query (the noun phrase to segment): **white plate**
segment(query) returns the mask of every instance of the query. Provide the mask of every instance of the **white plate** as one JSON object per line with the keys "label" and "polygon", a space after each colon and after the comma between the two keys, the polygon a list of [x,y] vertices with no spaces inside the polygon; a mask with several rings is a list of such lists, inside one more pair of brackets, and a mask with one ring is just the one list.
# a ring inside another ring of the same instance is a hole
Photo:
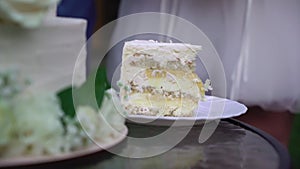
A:
{"label": "white plate", "polygon": [[202,124],[208,121],[233,117],[239,116],[240,115],[246,113],[247,109],[248,108],[244,105],[238,102],[232,100],[226,99],[221,98],[213,96],[206,96],[206,97],[205,101],[200,101],[196,112],[196,116],[194,117],[168,117],[170,116],[164,117],[155,116],[135,115],[128,115],[128,117],[126,117],[128,122],[133,123],[139,123],[147,125],[172,126],[170,125],[181,126],[188,126],[196,124]]}
{"label": "white plate", "polygon": [[89,147],[79,150],[68,153],[50,156],[46,156],[28,157],[20,157],[14,158],[0,159],[0,168],[13,167],[27,167],[33,165],[47,163],[57,162],[67,160],[74,158],[77,158],[82,157],[96,153],[103,150],[108,149],[116,145],[126,138],[128,131],[127,127],[125,127],[121,133],[112,141],[108,143],[102,144],[101,142],[101,147],[95,144],[94,144]]}

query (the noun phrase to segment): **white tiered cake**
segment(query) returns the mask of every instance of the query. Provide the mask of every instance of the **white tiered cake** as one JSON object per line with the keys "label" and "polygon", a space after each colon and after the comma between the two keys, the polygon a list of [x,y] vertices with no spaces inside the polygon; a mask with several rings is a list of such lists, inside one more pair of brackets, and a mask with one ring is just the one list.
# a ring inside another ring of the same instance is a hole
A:
{"label": "white tiered cake", "polygon": [[76,82],[81,83],[85,81],[86,51],[83,47],[85,42],[86,21],[82,19],[64,18],[56,17],[56,11],[52,10],[43,20],[41,24],[35,28],[25,28],[15,23],[1,22],[1,16],[0,20],[0,70],[17,69],[25,76],[35,83],[30,87],[51,91],[57,91],[72,84],[72,76],[75,64],[79,54],[82,55],[76,66],[77,71],[76,76]]}
{"label": "white tiered cake", "polygon": [[[3,167],[44,162],[48,160],[52,161],[67,157],[76,157],[86,150],[91,151],[98,150],[93,141],[97,141],[98,145],[111,146],[114,141],[124,138],[127,131],[124,121],[124,117],[119,114],[112,99],[117,97],[116,92],[112,89],[105,91],[102,104],[106,106],[95,109],[87,103],[75,107],[69,103],[73,95],[63,88],[70,86],[74,82],[78,86],[85,81],[85,63],[86,59],[85,36],[86,22],[80,19],[60,18],[55,16],[56,11],[51,11],[47,17],[48,7],[55,4],[58,0],[0,0],[0,123],[0,168]],[[26,79],[31,80],[31,84],[26,83]],[[77,75],[72,75],[75,68]],[[63,153],[67,156],[59,156]],[[79,55],[80,60],[76,61]]]}
{"label": "white tiered cake", "polygon": [[[81,73],[75,77],[77,82],[80,81],[81,83],[85,81],[85,64],[86,50],[82,48],[85,42],[85,37],[86,21],[79,19],[75,19],[59,18],[55,16],[55,11],[50,11],[47,16],[48,7],[42,17],[43,10],[35,14],[36,6],[48,2],[35,1],[31,0],[27,1],[11,1],[1,0],[0,5],[0,118],[0,168],[4,163],[1,158],[8,158],[28,155],[31,156],[37,156],[58,154],[68,152],[78,147],[84,146],[79,134],[82,131],[70,123],[65,123],[66,129],[62,123],[62,119],[66,118],[60,106],[60,102],[56,93],[72,84],[73,71],[78,55],[82,55],[80,61],[76,65],[76,71]],[[30,85],[23,83],[24,78],[31,81]],[[29,9],[34,9],[29,18],[27,17]],[[21,18],[26,18],[30,20],[17,20]],[[49,0],[54,4],[56,0]],[[73,133],[67,128],[72,128]],[[76,143],[72,140],[77,139]],[[25,15],[21,13],[25,11]]]}

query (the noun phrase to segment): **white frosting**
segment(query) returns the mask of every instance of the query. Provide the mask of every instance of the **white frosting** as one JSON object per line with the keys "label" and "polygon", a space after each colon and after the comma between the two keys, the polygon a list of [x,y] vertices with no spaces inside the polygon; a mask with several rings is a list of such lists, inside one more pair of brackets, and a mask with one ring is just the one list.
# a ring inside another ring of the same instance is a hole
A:
{"label": "white frosting", "polygon": [[133,60],[138,60],[139,58],[140,57],[147,56],[155,61],[160,63],[162,67],[166,66],[169,60],[170,61],[179,61],[183,65],[193,62],[195,60],[197,52],[199,52],[200,51],[202,47],[200,46],[188,44],[178,43],[159,43],[155,41],[149,40],[151,41],[139,40],[133,40],[135,41],[130,41],[125,43],[123,51],[123,60],[125,60],[129,58]]}
{"label": "white frosting", "polygon": [[59,0],[1,0],[0,3],[0,21],[1,21],[5,23],[13,23],[23,27],[30,28],[34,28],[39,26],[42,22],[47,13],[49,8],[55,6]]}
{"label": "white frosting", "polygon": [[48,19],[39,27],[35,29],[24,29],[18,26],[12,25],[0,25],[0,71],[6,69],[15,68],[19,69],[24,76],[29,78],[35,83],[31,87],[34,89],[40,88],[56,92],[57,91],[72,84],[72,77],[75,64],[77,58],[80,53],[83,56],[77,65],[77,70],[80,70],[75,78],[78,83],[85,81],[85,64],[86,50],[84,49],[80,52],[85,42],[86,21],[79,19],[55,18]]}

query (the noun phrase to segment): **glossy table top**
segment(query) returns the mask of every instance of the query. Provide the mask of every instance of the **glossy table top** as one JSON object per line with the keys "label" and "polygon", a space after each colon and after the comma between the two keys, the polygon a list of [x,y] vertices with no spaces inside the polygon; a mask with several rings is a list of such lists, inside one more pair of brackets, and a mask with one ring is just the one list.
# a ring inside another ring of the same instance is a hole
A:
{"label": "glossy table top", "polygon": [[[175,168],[182,169],[188,168],[219,169],[227,168],[234,169],[279,169],[290,168],[290,159],[287,150],[276,140],[269,135],[241,122],[231,119],[226,119],[221,121],[212,136],[205,142],[201,144],[197,141],[203,125],[193,126],[187,134],[175,147],[164,153],[155,156],[144,158],[130,158],[117,155],[110,152],[119,152],[119,155],[126,151],[132,154],[147,155],[153,151],[163,149],[169,146],[172,141],[171,139],[166,139],[159,142],[150,142],[148,145],[142,144],[131,145],[130,138],[127,138],[114,147],[106,151],[100,151],[96,153],[74,159],[47,164],[25,167],[23,168],[59,168],[102,169],[137,169],[158,169],[162,168],[167,169]],[[128,136],[135,138],[150,138],[166,131],[169,127],[143,125],[126,123],[129,131]],[[186,131],[186,127],[174,127],[172,131],[176,135]]]}
{"label": "glossy table top", "polygon": [[[229,121],[221,121],[217,129],[211,137],[203,144],[197,142],[202,126],[194,126],[189,133],[177,146],[165,153],[149,158],[129,158],[113,155],[107,159],[99,161],[85,167],[84,168],[147,168],[205,168],[209,169],[214,168],[225,168],[236,169],[241,168],[248,169],[273,169],[282,168],[280,153],[272,143],[277,140],[268,140],[256,133],[248,129],[242,127]],[[129,136],[143,138],[154,136],[166,130],[167,127],[150,126],[134,124],[127,124],[129,131]],[[150,145],[142,147],[136,146],[133,151],[145,152],[152,149],[157,148],[155,145]],[[127,147],[127,140],[125,140],[115,148],[121,150]],[[176,132],[184,131],[183,127],[177,127]],[[166,143],[159,144],[160,146],[167,145],[167,140]],[[286,155],[284,151],[282,155]]]}

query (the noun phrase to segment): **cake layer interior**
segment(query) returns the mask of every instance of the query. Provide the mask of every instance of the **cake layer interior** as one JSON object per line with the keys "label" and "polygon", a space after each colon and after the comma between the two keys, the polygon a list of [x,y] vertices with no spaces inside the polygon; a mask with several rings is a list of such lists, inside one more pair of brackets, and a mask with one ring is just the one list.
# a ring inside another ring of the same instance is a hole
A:
{"label": "cake layer interior", "polygon": [[142,41],[136,40],[134,41],[126,42],[123,49],[121,73],[121,81],[125,87],[121,88],[121,101],[130,114],[137,114],[161,116],[193,116],[199,100],[204,96],[205,89],[204,89],[203,84],[199,77],[194,73],[196,56],[197,52],[201,50],[201,46],[178,43],[160,43],[153,41]]}
{"label": "cake layer interior", "polygon": [[124,107],[133,114],[140,114],[158,116],[194,116],[194,109],[196,109],[199,101],[201,97],[204,92],[203,84],[196,74],[175,70],[166,70],[152,69],[148,68],[141,71],[129,82],[129,86],[130,90],[125,94],[128,98],[124,99],[123,102],[126,106]]}
{"label": "cake layer interior", "polygon": [[132,114],[148,115],[159,116],[193,116],[194,114],[194,109],[196,109],[198,104],[198,101],[187,98],[168,98],[161,95],[155,94],[155,95],[147,93],[135,93],[130,95],[128,99],[129,101],[125,103],[125,109],[129,110]]}
{"label": "cake layer interior", "polygon": [[167,70],[153,69],[147,68],[149,69],[142,69],[134,75],[132,75],[132,79],[128,79],[128,83],[130,88],[133,92],[141,92],[156,93],[164,95],[172,95],[172,97],[177,97],[183,95],[187,97],[191,97],[193,98],[200,99],[201,95],[204,95],[205,90],[204,90],[202,81],[198,77],[195,73],[191,73],[175,70]]}
{"label": "cake layer interior", "polygon": [[194,71],[195,69],[195,64],[193,61],[189,61],[181,62],[179,58],[175,60],[168,60],[163,62],[153,59],[153,56],[152,56],[145,54],[138,54],[140,55],[133,54],[132,57],[129,57],[123,61],[124,64],[132,66],[137,66],[143,68],[149,68],[166,69],[170,69],[186,71]]}

